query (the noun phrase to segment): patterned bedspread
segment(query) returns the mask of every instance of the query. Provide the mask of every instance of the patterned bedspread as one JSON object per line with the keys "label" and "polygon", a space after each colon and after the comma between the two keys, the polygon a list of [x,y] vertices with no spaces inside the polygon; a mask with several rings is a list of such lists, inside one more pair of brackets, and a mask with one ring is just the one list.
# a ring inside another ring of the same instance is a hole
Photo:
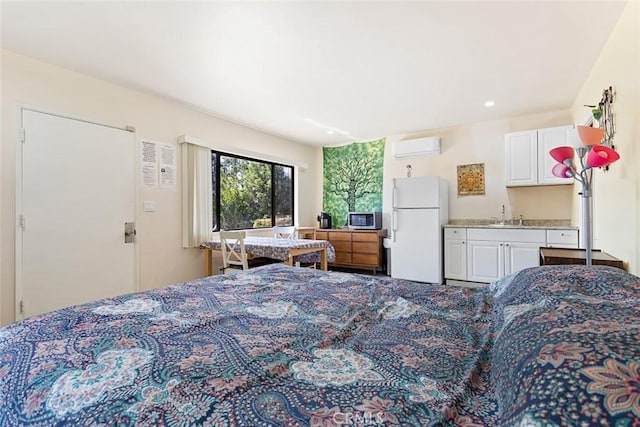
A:
{"label": "patterned bedspread", "polygon": [[0,329],[0,425],[218,425],[222,426],[459,425],[561,425],[593,424],[608,418],[608,425],[630,425],[640,419],[640,279],[616,269],[559,266],[530,269],[495,283],[492,288],[478,290],[419,284],[386,278],[294,268],[275,263],[265,267],[112,298],[36,316]]}
{"label": "patterned bedspread", "polygon": [[565,425],[574,426],[640,426],[640,279],[614,267],[548,266],[524,270],[494,283],[492,289],[495,332],[492,354],[491,379],[501,414],[500,425],[549,426]]}

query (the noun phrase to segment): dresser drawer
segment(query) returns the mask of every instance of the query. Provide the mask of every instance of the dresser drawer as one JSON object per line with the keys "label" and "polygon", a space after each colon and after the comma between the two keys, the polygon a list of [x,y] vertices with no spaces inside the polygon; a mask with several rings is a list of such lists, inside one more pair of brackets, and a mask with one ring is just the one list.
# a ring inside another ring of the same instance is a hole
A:
{"label": "dresser drawer", "polygon": [[444,231],[444,238],[447,239],[451,239],[466,240],[466,235],[467,231],[466,228],[445,228]]}
{"label": "dresser drawer", "polygon": [[377,232],[353,232],[352,236],[352,240],[355,241],[362,241],[375,242],[377,243],[379,239]]}
{"label": "dresser drawer", "polygon": [[547,246],[562,245],[575,245],[577,248],[578,242],[578,230],[547,230]]}
{"label": "dresser drawer", "polygon": [[351,233],[347,232],[329,232],[328,235],[328,239],[331,241],[350,241],[351,239]]}
{"label": "dresser drawer", "polygon": [[351,247],[351,242],[349,241],[332,241],[330,242],[334,248],[337,253],[339,251],[344,252],[351,252],[352,248]]}
{"label": "dresser drawer", "polygon": [[378,266],[379,262],[377,254],[370,254],[356,253],[352,253],[352,263],[357,264],[368,265],[373,267]]}
{"label": "dresser drawer", "polygon": [[[315,234],[315,239],[318,240],[328,240],[328,232],[326,231],[316,231]],[[312,236],[313,238],[313,235]]]}
{"label": "dresser drawer", "polygon": [[342,252],[336,251],[335,256],[336,254],[336,263],[351,263],[352,261],[352,256],[351,252]]}
{"label": "dresser drawer", "polygon": [[352,244],[352,250],[354,253],[358,252],[370,254],[377,254],[379,250],[379,246],[378,242],[358,242],[354,241]]}

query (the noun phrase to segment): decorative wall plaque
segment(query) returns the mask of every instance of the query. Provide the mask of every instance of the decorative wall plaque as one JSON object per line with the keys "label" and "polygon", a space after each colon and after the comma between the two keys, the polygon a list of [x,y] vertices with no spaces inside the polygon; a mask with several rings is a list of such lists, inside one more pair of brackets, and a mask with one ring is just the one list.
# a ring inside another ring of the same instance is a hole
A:
{"label": "decorative wall plaque", "polygon": [[484,163],[476,163],[478,164],[457,165],[457,172],[458,196],[479,195],[485,195],[485,184]]}

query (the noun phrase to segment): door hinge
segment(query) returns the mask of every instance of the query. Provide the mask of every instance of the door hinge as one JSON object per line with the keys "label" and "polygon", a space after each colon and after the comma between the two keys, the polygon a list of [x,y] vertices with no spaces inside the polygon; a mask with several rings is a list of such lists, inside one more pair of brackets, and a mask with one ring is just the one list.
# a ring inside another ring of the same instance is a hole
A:
{"label": "door hinge", "polygon": [[26,227],[26,219],[24,215],[22,213],[19,217],[19,226],[24,230]]}
{"label": "door hinge", "polygon": [[25,128],[21,128],[20,131],[20,137],[21,143],[23,143],[24,144],[26,140],[26,135]]}
{"label": "door hinge", "polygon": [[20,315],[21,314],[25,313],[24,312],[24,303],[21,299],[19,306]]}

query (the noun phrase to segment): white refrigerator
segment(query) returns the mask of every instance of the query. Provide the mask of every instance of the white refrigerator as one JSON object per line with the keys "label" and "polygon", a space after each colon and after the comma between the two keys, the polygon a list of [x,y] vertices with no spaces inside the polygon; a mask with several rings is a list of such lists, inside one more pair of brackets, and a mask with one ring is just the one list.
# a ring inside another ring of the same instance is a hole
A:
{"label": "white refrigerator", "polygon": [[437,283],[443,283],[443,230],[442,226],[448,223],[448,182],[436,176],[397,178],[393,180],[391,228],[392,232],[390,249],[391,267],[391,277],[396,278],[422,282]]}

